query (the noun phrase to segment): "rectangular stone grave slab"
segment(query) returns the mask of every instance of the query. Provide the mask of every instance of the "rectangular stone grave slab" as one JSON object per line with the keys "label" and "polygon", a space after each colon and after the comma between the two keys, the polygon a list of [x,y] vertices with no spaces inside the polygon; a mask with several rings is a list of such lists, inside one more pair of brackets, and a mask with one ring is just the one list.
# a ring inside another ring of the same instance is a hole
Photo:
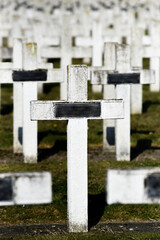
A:
{"label": "rectangular stone grave slab", "polygon": [[150,168],[152,169],[145,168],[147,169],[142,168],[144,169],[111,169],[107,170],[107,180],[106,178],[107,184],[107,194],[106,198],[107,204],[114,204],[118,203],[125,204],[139,204],[156,203],[160,203],[160,168]]}
{"label": "rectangular stone grave slab", "polygon": [[31,204],[44,204],[51,203],[52,199],[52,183],[51,174],[48,172],[19,172],[15,173],[1,173],[0,176],[0,206],[14,205]]}

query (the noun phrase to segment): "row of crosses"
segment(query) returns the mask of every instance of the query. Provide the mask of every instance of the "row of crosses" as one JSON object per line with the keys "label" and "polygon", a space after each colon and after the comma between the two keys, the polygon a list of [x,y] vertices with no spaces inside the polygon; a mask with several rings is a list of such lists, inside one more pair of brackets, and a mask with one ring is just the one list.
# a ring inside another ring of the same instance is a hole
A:
{"label": "row of crosses", "polygon": [[[119,128],[116,129],[117,138],[122,142],[124,147],[128,146],[128,137],[120,139],[120,131],[125,131],[129,136],[130,119],[129,106],[130,102],[129,95],[129,84],[134,83],[142,83],[143,76],[140,69],[131,70],[130,63],[129,46],[125,45],[113,44],[108,43],[109,54],[110,60],[112,65],[112,69],[106,69],[93,70],[92,79],[94,83],[94,74],[98,80],[96,83],[111,84],[116,85],[117,99],[113,99],[92,101],[87,100],[87,95],[88,91],[87,87],[88,77],[88,67],[83,65],[68,65],[67,101],[37,101],[37,82],[47,82],[55,81],[55,75],[59,80],[60,76],[55,74],[54,70],[38,69],[36,54],[36,45],[32,43],[22,43],[20,39],[16,44],[22,49],[18,52],[23,54],[19,56],[22,66],[15,66],[11,69],[0,69],[0,73],[3,79],[3,83],[7,82],[22,85],[23,97],[23,144],[25,161],[29,163],[32,159],[32,155],[27,155],[34,152],[37,142],[37,131],[36,120],[68,120],[67,133],[67,188],[68,224],[70,232],[84,232],[88,231],[88,180],[87,145],[88,119],[118,119]],[[61,79],[63,82],[63,73],[61,73]],[[123,126],[127,126],[127,131]]]}

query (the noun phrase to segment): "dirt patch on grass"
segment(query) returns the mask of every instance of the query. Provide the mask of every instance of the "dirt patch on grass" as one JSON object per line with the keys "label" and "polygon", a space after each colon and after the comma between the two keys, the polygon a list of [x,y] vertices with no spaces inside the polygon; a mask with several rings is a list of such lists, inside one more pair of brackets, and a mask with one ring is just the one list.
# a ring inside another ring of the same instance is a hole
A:
{"label": "dirt patch on grass", "polygon": [[[160,147],[154,147],[147,149],[142,150],[135,147],[136,148],[131,148],[131,161],[156,161],[160,160]],[[115,152],[112,152],[105,150],[102,149],[102,146],[93,146],[88,148],[88,159],[89,161],[93,161],[116,160]],[[67,153],[66,149],[58,151],[55,151],[54,148],[48,148],[46,149],[39,149],[38,152],[38,161],[50,160],[53,159],[66,160],[67,158]],[[0,149],[0,163],[5,163],[3,164],[12,163],[16,163],[23,162],[23,155],[21,154],[15,154],[13,153],[13,149]]]}
{"label": "dirt patch on grass", "polygon": [[21,154],[14,154],[12,149],[0,149],[0,163],[8,164],[9,163],[16,163],[23,162],[23,155]]}
{"label": "dirt patch on grass", "polygon": [[32,236],[48,234],[52,235],[59,234],[63,234],[67,233],[67,225],[65,224],[56,224],[52,223],[54,224],[35,224],[19,225],[1,226],[0,227],[0,237],[8,237],[25,236]]}
{"label": "dirt patch on grass", "polygon": [[[20,225],[0,226],[0,237],[7,237],[26,236],[34,236],[51,235],[64,234],[68,234],[67,224],[48,223],[50,224],[34,224]],[[98,224],[94,227],[89,230],[92,233],[144,233],[160,233],[160,222],[118,222],[116,223],[100,223]]]}

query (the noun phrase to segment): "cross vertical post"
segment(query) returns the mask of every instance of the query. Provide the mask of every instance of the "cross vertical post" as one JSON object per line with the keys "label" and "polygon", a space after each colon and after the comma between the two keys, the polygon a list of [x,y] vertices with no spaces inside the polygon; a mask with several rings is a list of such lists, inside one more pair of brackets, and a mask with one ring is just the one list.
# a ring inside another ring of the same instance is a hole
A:
{"label": "cross vertical post", "polygon": [[[13,147],[14,153],[22,153],[22,133],[23,129],[22,124],[22,83],[16,83],[16,81],[13,85],[13,126]],[[14,39],[13,58],[13,69],[22,69],[22,40],[20,39]]]}
{"label": "cross vertical post", "polygon": [[159,52],[160,44],[160,21],[158,20],[152,20],[150,24],[151,24],[150,27],[151,34],[152,46],[158,47],[157,48],[156,55],[155,57],[153,53],[153,57],[150,58],[150,69],[156,70],[155,71],[156,77],[156,81],[155,84],[151,84],[150,86],[150,90],[154,92],[155,91],[160,91],[160,56]]}
{"label": "cross vertical post", "polygon": [[63,17],[63,25],[64,25],[62,29],[61,47],[61,69],[65,70],[64,71],[64,81],[65,82],[61,83],[60,90],[60,99],[62,100],[66,100],[67,98],[67,65],[71,64],[72,62],[72,46],[71,29],[71,25],[69,19],[70,19],[69,16],[65,15]]}
{"label": "cross vertical post", "polygon": [[[105,150],[112,151],[110,152],[115,151],[115,120],[111,119],[104,119],[103,122],[103,149]],[[104,44],[104,65],[107,70],[109,70],[114,71],[115,69],[116,60],[115,49],[114,44],[110,43],[106,43],[108,44]],[[114,99],[115,97],[115,86],[113,85],[106,85],[106,83],[103,87],[103,99]]]}
{"label": "cross vertical post", "polygon": [[[131,64],[132,68],[136,68],[137,67],[141,69],[142,69],[142,39],[143,29],[141,28],[133,28],[132,31],[132,36],[131,53]],[[143,95],[142,89],[142,85],[138,84],[132,84],[131,87],[131,113],[134,114],[141,114],[142,112],[142,93]]]}
{"label": "cross vertical post", "polygon": [[159,45],[160,41],[160,35],[159,20],[152,20],[150,24],[151,40],[152,46],[145,45],[143,48],[143,58],[150,58],[150,69],[153,69],[155,72],[155,80],[156,80],[154,84],[150,85],[150,90],[153,91],[160,91],[160,55],[159,53],[160,49]]}
{"label": "cross vertical post", "polygon": [[[37,100],[37,83],[35,82],[27,82],[23,84],[23,146],[24,162],[29,162],[36,163],[37,161],[37,122],[32,122],[30,119],[30,101],[33,100]],[[37,53],[36,55],[37,49],[37,45],[34,43],[27,43],[23,44],[23,55],[24,59],[23,62],[23,66],[24,70],[33,70],[37,69]],[[32,136],[31,138],[31,134],[32,132]]]}
{"label": "cross vertical post", "polygon": [[[100,19],[99,22],[96,18],[93,22],[92,31],[93,37],[92,56],[92,66],[102,66],[102,52],[103,48],[102,39],[102,23]],[[93,85],[92,87],[92,91],[95,92],[101,92],[102,90],[102,86],[98,85]]]}
{"label": "cross vertical post", "polygon": [[[74,232],[88,232],[88,177],[87,154],[87,125],[88,127],[87,119],[68,119],[67,136],[67,155],[68,163],[67,168],[68,188],[67,186],[68,192],[68,207],[69,231]],[[68,87],[68,101],[74,102],[81,101],[87,101],[87,67],[83,66],[69,66]]]}
{"label": "cross vertical post", "polygon": [[[117,160],[124,160],[129,161],[130,159],[130,85],[128,84],[117,84],[116,87],[116,98],[122,98],[124,101],[124,116],[125,116],[123,120],[117,120],[116,123],[116,156]],[[129,45],[116,45],[117,51],[116,50],[117,55],[116,70],[120,73],[128,72],[131,71],[130,66],[130,49]]]}

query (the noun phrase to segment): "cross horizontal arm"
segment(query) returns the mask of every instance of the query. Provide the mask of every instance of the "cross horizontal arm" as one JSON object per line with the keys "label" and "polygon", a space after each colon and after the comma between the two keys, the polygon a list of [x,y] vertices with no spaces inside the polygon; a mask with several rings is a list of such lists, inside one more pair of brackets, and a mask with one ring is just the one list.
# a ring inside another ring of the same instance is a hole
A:
{"label": "cross horizontal arm", "polygon": [[43,47],[41,50],[41,57],[44,58],[61,58],[61,54],[62,56],[61,52],[61,48],[59,47]]}
{"label": "cross horizontal arm", "polygon": [[64,75],[62,70],[55,69],[57,70],[51,69],[48,70],[44,69],[37,69],[35,70],[27,71],[21,70],[23,71],[13,71],[12,78],[13,76],[13,81],[20,82],[26,82],[24,81],[31,82],[46,82],[50,83],[57,82],[63,82]]}
{"label": "cross horizontal arm", "polygon": [[116,71],[101,70],[95,69],[92,68],[91,71],[90,76],[89,76],[91,80],[91,84],[100,84],[98,85],[104,84],[102,85],[109,84],[150,84],[155,82],[155,74],[154,70],[147,70],[133,71],[126,73],[119,73]]}
{"label": "cross horizontal arm", "polygon": [[11,62],[0,62],[0,69],[12,69],[13,67],[13,63]]}
{"label": "cross horizontal arm", "polygon": [[159,57],[160,55],[160,48],[158,47],[144,46],[143,49],[143,57],[146,58],[155,57]]}
{"label": "cross horizontal arm", "polygon": [[52,101],[31,101],[31,120],[64,120],[80,118],[93,119],[112,119],[123,118],[123,111],[124,107],[123,102],[122,100],[104,100],[100,101],[94,101],[78,102],[74,102]]}
{"label": "cross horizontal arm", "polygon": [[78,46],[80,47],[72,47],[72,58],[91,58],[92,56],[92,48],[90,47],[82,47]]}
{"label": "cross horizontal arm", "polygon": [[53,70],[49,69],[48,71],[46,70],[23,71],[15,71],[4,69],[0,69],[0,83],[5,83],[22,82],[40,82],[44,83],[63,82],[63,71],[61,70]]}
{"label": "cross horizontal arm", "polygon": [[0,82],[1,84],[6,83],[13,83],[12,76],[12,70],[4,69],[0,69]]}
{"label": "cross horizontal arm", "polygon": [[[20,70],[15,68],[14,69],[14,64],[11,62],[0,62],[0,69],[5,69],[16,70]],[[41,69],[53,69],[53,64],[51,63],[38,63],[38,68]]]}
{"label": "cross horizontal arm", "polygon": [[76,37],[75,41],[75,45],[77,46],[81,46],[86,47],[93,46],[93,39],[90,37]]}
{"label": "cross horizontal arm", "polygon": [[[44,47],[43,49],[42,47],[41,53],[41,57],[44,58],[61,58],[62,56],[62,52],[60,47]],[[92,56],[92,48],[86,47],[74,47],[72,48],[72,52],[71,54],[72,58],[91,58]]]}
{"label": "cross horizontal arm", "polygon": [[48,71],[47,82],[50,83],[48,82],[52,83],[57,82],[62,83],[64,80],[64,71],[61,69],[49,69]]}
{"label": "cross horizontal arm", "polygon": [[135,204],[156,203],[160,203],[160,168],[152,168],[150,169],[130,169],[126,170],[118,169],[109,169],[107,172],[107,199],[106,199],[108,204],[122,203],[123,204]]}

